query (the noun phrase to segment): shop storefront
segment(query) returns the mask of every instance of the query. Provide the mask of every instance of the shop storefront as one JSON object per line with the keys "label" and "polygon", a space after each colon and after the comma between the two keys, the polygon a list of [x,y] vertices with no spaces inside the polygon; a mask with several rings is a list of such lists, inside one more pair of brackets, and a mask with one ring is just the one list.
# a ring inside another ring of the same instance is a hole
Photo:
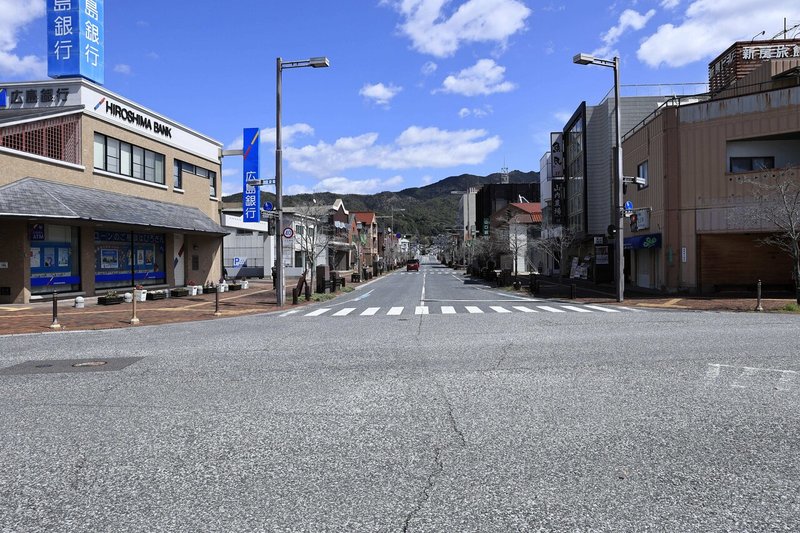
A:
{"label": "shop storefront", "polygon": [[628,281],[638,288],[657,289],[661,287],[660,262],[660,257],[662,245],[662,233],[656,233],[625,238],[624,243],[626,266],[625,270]]}
{"label": "shop storefront", "polygon": [[81,285],[80,268],[80,244],[79,240],[80,236],[79,228],[67,226],[48,224],[32,224],[29,228],[30,252],[30,288],[32,294],[40,294],[56,292],[68,292],[80,290]]}
{"label": "shop storefront", "polygon": [[132,232],[96,231],[94,244],[95,252],[95,289],[109,289],[139,285],[147,286],[165,283],[166,276],[164,268],[165,262],[165,234],[149,234]]}

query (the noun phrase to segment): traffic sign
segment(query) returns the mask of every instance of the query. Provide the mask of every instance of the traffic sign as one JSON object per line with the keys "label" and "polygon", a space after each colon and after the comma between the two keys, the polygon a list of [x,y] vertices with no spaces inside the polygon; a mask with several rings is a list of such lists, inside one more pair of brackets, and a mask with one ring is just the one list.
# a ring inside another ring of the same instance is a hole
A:
{"label": "traffic sign", "polygon": [[624,205],[625,210],[629,211],[633,210],[634,206],[633,207],[633,202],[629,200],[630,201],[626,201]]}
{"label": "traffic sign", "polygon": [[288,227],[284,228],[283,233],[284,238],[290,239],[294,236],[294,232],[292,228],[291,227]]}
{"label": "traffic sign", "polygon": [[263,209],[266,211],[272,211],[274,207],[272,203],[270,202],[265,202],[263,205]]}

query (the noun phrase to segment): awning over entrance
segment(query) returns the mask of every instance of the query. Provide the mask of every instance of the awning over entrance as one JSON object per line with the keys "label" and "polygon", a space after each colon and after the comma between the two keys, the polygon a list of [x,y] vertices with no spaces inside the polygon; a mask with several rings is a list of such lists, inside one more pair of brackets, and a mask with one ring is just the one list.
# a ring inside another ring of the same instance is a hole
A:
{"label": "awning over entrance", "polygon": [[0,188],[0,217],[37,218],[101,222],[222,235],[227,234],[226,230],[197,208],[145,199],[121,194],[34,178],[25,178]]}
{"label": "awning over entrance", "polygon": [[662,244],[662,233],[655,233],[657,234],[652,234],[630,237],[624,239],[624,249],[632,250],[639,249],[661,248]]}

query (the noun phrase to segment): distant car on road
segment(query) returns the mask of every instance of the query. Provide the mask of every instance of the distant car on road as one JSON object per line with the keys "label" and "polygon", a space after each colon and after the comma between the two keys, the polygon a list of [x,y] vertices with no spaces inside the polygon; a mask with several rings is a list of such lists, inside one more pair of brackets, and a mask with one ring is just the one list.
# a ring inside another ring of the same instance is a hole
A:
{"label": "distant car on road", "polygon": [[407,271],[419,271],[420,265],[420,263],[418,259],[409,259],[407,262],[406,267]]}

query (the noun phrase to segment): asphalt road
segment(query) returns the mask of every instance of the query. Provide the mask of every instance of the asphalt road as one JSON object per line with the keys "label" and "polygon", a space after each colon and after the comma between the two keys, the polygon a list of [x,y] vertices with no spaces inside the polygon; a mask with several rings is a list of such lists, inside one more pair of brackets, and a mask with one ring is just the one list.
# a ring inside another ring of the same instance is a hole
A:
{"label": "asphalt road", "polygon": [[[438,531],[797,531],[800,527],[800,373],[798,316],[668,311],[544,310],[564,308],[562,303],[525,301],[436,272],[436,265],[424,264],[420,273],[397,272],[335,299],[289,315],[279,313],[155,327],[0,337],[0,531]],[[67,359],[109,361],[102,366],[64,367],[70,372],[55,372]],[[400,315],[387,314],[392,307],[404,307]],[[306,313],[323,308],[330,309],[314,317]],[[26,368],[9,368],[31,360]]]}

